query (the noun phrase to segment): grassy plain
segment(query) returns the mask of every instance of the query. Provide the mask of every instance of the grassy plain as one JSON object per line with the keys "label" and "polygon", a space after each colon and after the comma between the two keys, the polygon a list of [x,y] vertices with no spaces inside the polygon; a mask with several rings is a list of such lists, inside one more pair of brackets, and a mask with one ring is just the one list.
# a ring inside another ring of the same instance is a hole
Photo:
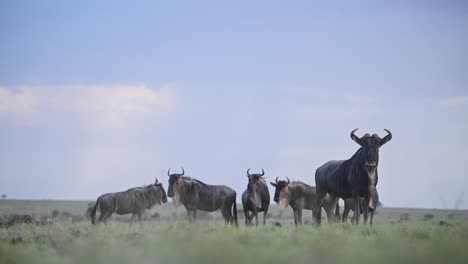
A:
{"label": "grassy plain", "polygon": [[[307,225],[297,228],[292,225],[291,209],[283,209],[273,206],[266,226],[244,228],[240,213],[240,228],[225,227],[218,214],[201,214],[201,220],[195,225],[188,225],[183,208],[174,209],[170,204],[148,212],[142,226],[137,225],[129,226],[125,221],[129,218],[117,217],[107,225],[93,226],[83,218],[66,218],[45,223],[25,224],[18,224],[5,228],[0,228],[0,263],[227,263],[405,263],[465,263],[468,258],[468,211],[458,211],[411,209],[380,208],[374,226],[354,226],[339,224],[323,224],[320,229]],[[88,202],[48,201],[6,201],[0,201],[0,216],[4,217],[16,213],[33,214],[36,220],[50,215],[52,211],[67,212],[67,215],[84,215],[88,206]],[[311,216],[307,213],[305,217],[310,220]],[[154,217],[157,211],[158,217]]]}

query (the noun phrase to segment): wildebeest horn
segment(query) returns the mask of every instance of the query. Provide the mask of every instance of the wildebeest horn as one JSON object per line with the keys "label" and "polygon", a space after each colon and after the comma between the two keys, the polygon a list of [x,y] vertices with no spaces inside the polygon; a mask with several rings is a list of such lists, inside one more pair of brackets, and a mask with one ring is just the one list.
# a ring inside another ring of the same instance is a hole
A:
{"label": "wildebeest horn", "polygon": [[167,173],[168,175],[169,177],[170,175],[170,168],[169,168]]}
{"label": "wildebeest horn", "polygon": [[181,176],[183,176],[185,174],[183,166],[182,168],[181,166],[182,172]]}
{"label": "wildebeest horn", "polygon": [[385,129],[384,129],[388,134],[383,138],[382,139],[380,142],[380,146],[384,145],[386,143],[392,139],[392,134],[389,130]]}
{"label": "wildebeest horn", "polygon": [[275,182],[276,183],[278,183],[278,177],[276,177]]}
{"label": "wildebeest horn", "polygon": [[262,172],[261,176],[264,176],[265,173],[262,167]]}
{"label": "wildebeest horn", "polygon": [[359,137],[357,137],[354,133],[359,129],[357,128],[355,129],[352,131],[351,131],[350,135],[353,141],[354,141],[358,144],[361,145],[361,141]]}
{"label": "wildebeest horn", "polygon": [[250,167],[247,171],[247,176],[250,177],[250,172],[249,174],[250,169]]}
{"label": "wildebeest horn", "polygon": [[155,179],[155,184],[159,183],[158,182],[157,176]]}
{"label": "wildebeest horn", "polygon": [[286,177],[288,181],[288,185],[290,182],[290,181],[288,177]]}

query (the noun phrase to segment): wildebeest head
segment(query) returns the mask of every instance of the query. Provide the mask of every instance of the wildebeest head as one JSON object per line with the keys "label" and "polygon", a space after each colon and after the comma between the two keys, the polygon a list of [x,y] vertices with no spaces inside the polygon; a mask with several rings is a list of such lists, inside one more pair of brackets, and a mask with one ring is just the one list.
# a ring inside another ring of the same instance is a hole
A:
{"label": "wildebeest head", "polygon": [[176,185],[180,183],[185,173],[183,167],[182,168],[182,173],[170,173],[170,169],[169,167],[168,174],[169,178],[168,183],[169,183],[168,192],[168,196],[172,198],[173,198],[174,194],[174,185]]}
{"label": "wildebeest head", "polygon": [[251,174],[249,173],[250,169],[250,167],[247,171],[247,176],[249,180],[247,188],[248,193],[253,193],[255,190],[256,185],[261,182],[265,183],[264,182],[264,178],[263,177],[265,173],[264,172],[263,167],[262,169],[262,173],[258,174]]}
{"label": "wildebeest head", "polygon": [[376,133],[371,136],[367,134],[360,138],[354,134],[357,129],[354,129],[350,135],[353,141],[360,145],[364,154],[365,159],[364,162],[366,169],[371,170],[376,168],[378,164],[379,158],[379,148],[386,143],[392,139],[392,134],[388,129],[384,129],[388,134],[384,138],[380,138]]}
{"label": "wildebeest head", "polygon": [[250,167],[247,171],[248,182],[247,189],[247,196],[250,201],[256,206],[260,209],[261,203],[261,193],[260,189],[261,189],[260,185],[266,185],[265,181],[263,177],[265,173],[262,167],[262,173],[260,173],[250,174]]}
{"label": "wildebeest head", "polygon": [[290,181],[288,177],[286,177],[287,181],[282,180],[278,181],[278,177],[275,179],[275,183],[271,182],[270,183],[271,185],[275,187],[274,201],[280,204],[280,206],[284,208],[288,206],[289,202],[289,192],[288,187],[290,183]]}
{"label": "wildebeest head", "polygon": [[154,187],[155,187],[157,191],[157,195],[156,200],[158,204],[167,203],[167,197],[166,192],[162,184],[163,183],[158,182],[158,181],[157,177],[155,180]]}
{"label": "wildebeest head", "polygon": [[173,186],[173,203],[176,205],[184,201],[193,201],[197,199],[198,194],[200,190],[200,183],[190,178],[181,178],[175,182]]}

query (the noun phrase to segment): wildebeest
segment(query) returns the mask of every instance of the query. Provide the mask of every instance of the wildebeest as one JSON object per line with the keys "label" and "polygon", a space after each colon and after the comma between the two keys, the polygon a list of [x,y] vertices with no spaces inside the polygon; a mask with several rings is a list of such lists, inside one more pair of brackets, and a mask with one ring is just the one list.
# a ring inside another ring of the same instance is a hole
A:
{"label": "wildebeest", "polygon": [[251,224],[252,219],[255,217],[255,223],[258,227],[258,213],[263,211],[263,224],[266,225],[266,219],[270,202],[270,196],[269,192],[268,187],[263,177],[265,173],[263,169],[261,174],[249,174],[250,168],[247,171],[248,182],[247,189],[243,192],[242,196],[243,212],[244,210],[245,222],[246,226]]}
{"label": "wildebeest", "polygon": [[238,225],[237,218],[236,193],[234,190],[226,186],[210,185],[204,183],[198,180],[183,176],[185,173],[182,167],[182,174],[175,173],[171,174],[169,168],[168,173],[169,179],[168,196],[172,198],[175,203],[182,203],[186,209],[190,223],[195,222],[197,217],[197,210],[209,212],[213,212],[220,209],[226,224],[230,223],[233,224]]}
{"label": "wildebeest", "polygon": [[135,215],[138,216],[139,223],[141,224],[141,215],[147,210],[157,204],[167,203],[166,191],[160,182],[159,184],[157,177],[155,183],[144,187],[135,187],[123,192],[109,193],[99,196],[91,212],[91,218],[92,224],[96,224],[95,218],[98,205],[101,212],[97,222],[106,222],[109,217],[114,213],[119,215],[132,214],[130,223],[133,223]]}
{"label": "wildebeest", "polygon": [[[354,210],[353,205],[354,207],[354,202],[353,198],[348,198],[344,200],[344,209],[342,217],[342,222],[346,222],[350,211],[351,210],[355,211]],[[374,211],[375,213],[376,208],[373,208],[369,207],[369,209],[370,217],[369,222],[371,226],[373,223]],[[359,212],[362,213],[363,213],[364,204],[365,200],[366,199],[362,198],[360,200],[360,208]],[[378,204],[378,199],[377,201],[375,206],[379,205]],[[378,193],[376,196],[377,200],[378,198]]]}
{"label": "wildebeest", "polygon": [[[271,185],[275,187],[274,201],[284,208],[290,205],[293,210],[295,225],[302,225],[302,210],[312,210],[316,199],[316,187],[308,185],[302,182],[296,181],[290,182],[289,177],[286,181],[282,180],[278,181],[278,176],[274,183],[270,182]],[[339,218],[339,208],[336,202],[337,202],[335,198],[327,194],[324,199],[322,205],[323,209],[325,209],[329,223],[336,222],[337,214]]]}
{"label": "wildebeest", "polygon": [[358,224],[360,215],[359,210],[360,196],[365,198],[363,209],[364,217],[364,223],[367,223],[369,208],[375,208],[376,204],[376,187],[378,180],[378,175],[377,168],[379,160],[379,148],[392,139],[392,133],[385,129],[388,134],[384,138],[380,138],[377,134],[372,135],[366,134],[360,138],[354,134],[357,128],[350,133],[351,138],[362,147],[348,160],[329,161],[316,170],[315,178],[317,191],[317,198],[314,207],[314,214],[317,224],[320,224],[321,212],[319,209],[323,199],[327,193],[339,198],[346,199],[352,197],[354,202],[354,208],[355,216],[353,220],[355,224]]}

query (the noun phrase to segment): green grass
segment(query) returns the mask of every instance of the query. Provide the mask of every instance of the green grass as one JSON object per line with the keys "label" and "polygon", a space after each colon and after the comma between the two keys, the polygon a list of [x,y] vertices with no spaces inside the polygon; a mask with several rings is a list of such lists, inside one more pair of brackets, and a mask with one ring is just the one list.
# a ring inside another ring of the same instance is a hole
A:
{"label": "green grass", "polygon": [[[376,216],[376,223],[373,227],[336,224],[331,225],[323,224],[321,228],[306,226],[295,228],[290,217],[290,209],[281,209],[274,207],[266,226],[244,228],[241,220],[241,228],[226,227],[219,219],[217,214],[194,225],[188,225],[182,208],[174,210],[171,206],[155,209],[169,218],[158,221],[147,219],[141,227],[137,225],[131,226],[120,221],[113,221],[108,225],[93,226],[87,221],[72,222],[71,220],[47,225],[26,225],[22,224],[0,229],[0,263],[194,263],[367,263],[465,263],[468,258],[468,224],[466,211],[454,211],[410,209],[380,209],[380,214]],[[401,213],[409,213],[410,221],[397,222]],[[424,214],[434,214],[434,219],[430,221],[421,220]],[[5,215],[6,201],[1,201],[0,206],[0,214]],[[45,206],[62,211],[67,210],[57,204]],[[84,213],[88,202],[83,202],[84,207],[76,212]],[[275,227],[271,222],[281,222],[282,227]],[[38,205],[35,209],[38,216],[42,212]],[[448,220],[447,214],[453,214]],[[68,202],[60,202],[63,206]],[[18,207],[18,213],[23,211]],[[310,219],[309,213],[305,218]]]}

